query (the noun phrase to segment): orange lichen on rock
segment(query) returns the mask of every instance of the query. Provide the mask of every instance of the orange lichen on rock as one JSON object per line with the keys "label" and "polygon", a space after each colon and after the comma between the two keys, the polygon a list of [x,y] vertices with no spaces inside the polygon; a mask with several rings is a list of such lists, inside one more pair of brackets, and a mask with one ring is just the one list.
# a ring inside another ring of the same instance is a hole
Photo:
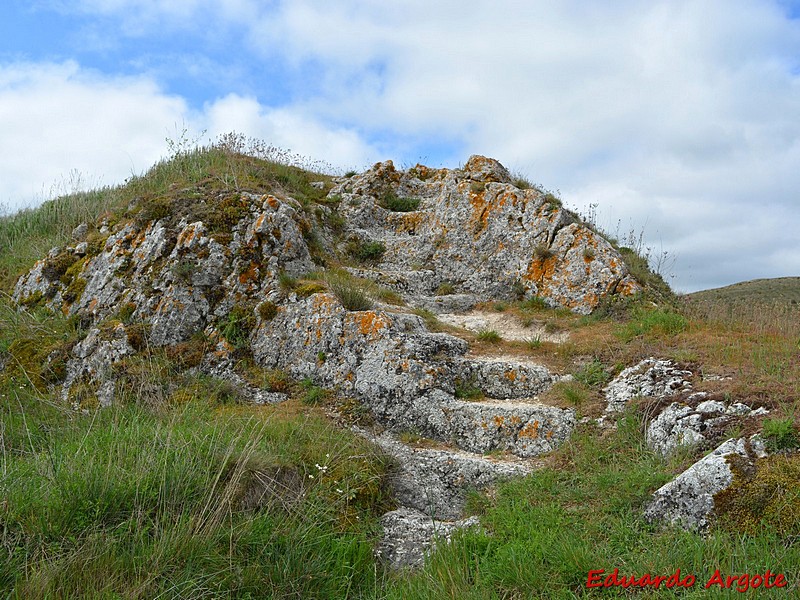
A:
{"label": "orange lichen on rock", "polygon": [[469,196],[472,207],[472,215],[470,220],[474,223],[479,231],[485,228],[488,224],[488,220],[491,213],[505,206],[509,199],[513,202],[517,198],[514,194],[509,192],[505,192],[491,200],[487,200],[485,190],[478,192],[470,192]]}
{"label": "orange lichen on rock", "polygon": [[557,259],[554,255],[546,258],[536,257],[530,262],[525,278],[532,281],[539,282],[543,282],[552,278],[555,272],[557,263]]}
{"label": "orange lichen on rock", "polygon": [[518,432],[518,437],[522,438],[525,437],[534,439],[538,437],[539,433],[539,427],[540,425],[538,420],[534,420],[533,424],[528,424]]}
{"label": "orange lichen on rock", "polygon": [[190,247],[195,238],[199,236],[202,230],[201,227],[194,226],[190,226],[185,228],[178,236],[176,245],[178,248],[185,247]]}
{"label": "orange lichen on rock", "polygon": [[512,369],[510,370],[505,372],[504,374],[505,378],[506,378],[511,381],[515,381],[517,378],[517,372]]}
{"label": "orange lichen on rock", "polygon": [[241,284],[245,284],[257,281],[259,277],[259,273],[258,268],[255,263],[250,263],[248,269],[241,273],[239,275],[238,279]]}
{"label": "orange lichen on rock", "polygon": [[266,198],[266,201],[269,207],[275,210],[277,210],[280,204],[278,200],[274,197],[274,196],[270,195]]}
{"label": "orange lichen on rock", "polygon": [[493,418],[494,423],[496,427],[500,428],[504,425],[505,421],[505,417],[501,415],[498,415]]}
{"label": "orange lichen on rock", "polygon": [[391,323],[386,316],[377,314],[373,311],[365,311],[358,316],[358,322],[359,332],[374,339],[378,337],[379,332],[390,325]]}

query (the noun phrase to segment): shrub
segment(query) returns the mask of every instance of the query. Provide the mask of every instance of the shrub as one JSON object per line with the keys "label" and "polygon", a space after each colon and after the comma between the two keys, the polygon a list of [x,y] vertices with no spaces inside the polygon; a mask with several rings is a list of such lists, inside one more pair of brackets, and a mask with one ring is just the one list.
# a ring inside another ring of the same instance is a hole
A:
{"label": "shrub", "polygon": [[714,504],[720,525],[739,534],[743,533],[756,534],[766,527],[770,528],[779,535],[796,538],[800,533],[800,487],[796,484],[800,477],[800,455],[786,456],[779,455],[769,457],[757,463],[755,474],[749,474],[734,465],[734,480],[730,486],[714,496]]}
{"label": "shrub", "polygon": [[258,311],[260,316],[262,320],[266,321],[270,321],[277,315],[278,311],[278,306],[270,301],[265,301],[258,305]]}

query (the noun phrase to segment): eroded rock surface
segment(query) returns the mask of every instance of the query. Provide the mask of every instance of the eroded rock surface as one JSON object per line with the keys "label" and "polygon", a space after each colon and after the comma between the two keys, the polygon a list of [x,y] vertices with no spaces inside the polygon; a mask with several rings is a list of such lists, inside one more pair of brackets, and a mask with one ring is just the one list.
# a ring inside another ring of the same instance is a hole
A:
{"label": "eroded rock surface", "polygon": [[384,536],[376,552],[378,556],[394,569],[411,568],[420,566],[435,543],[447,542],[456,531],[468,527],[474,527],[480,524],[476,516],[454,522],[440,521],[412,508],[401,508],[384,515],[381,520]]}
{"label": "eroded rock surface", "polygon": [[678,368],[671,360],[658,360],[651,357],[623,370],[604,390],[607,402],[606,414],[623,412],[629,401],[637,397],[661,397],[673,395],[678,393],[692,391],[691,379],[693,375],[691,371]]}

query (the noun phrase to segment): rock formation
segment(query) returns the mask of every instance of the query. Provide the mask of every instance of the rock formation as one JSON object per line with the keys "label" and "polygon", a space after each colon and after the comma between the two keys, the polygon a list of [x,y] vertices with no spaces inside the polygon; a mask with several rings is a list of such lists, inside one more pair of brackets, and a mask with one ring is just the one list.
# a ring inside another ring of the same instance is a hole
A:
{"label": "rock formation", "polygon": [[[123,218],[82,225],[74,231],[74,245],[54,249],[17,282],[12,298],[23,308],[43,304],[80,320],[89,333],[71,349],[61,395],[78,408],[111,404],[115,397],[115,363],[145,348],[168,348],[178,353],[190,350],[198,336],[204,340],[202,352],[184,364],[230,380],[253,402],[281,402],[286,396],[248,384],[232,369],[237,356],[245,352],[262,368],[279,369],[298,379],[308,379],[364,406],[385,432],[361,432],[400,462],[392,484],[402,508],[384,517],[386,536],[379,551],[396,566],[418,565],[434,534],[448,535],[458,526],[475,524],[461,520],[466,490],[490,486],[500,479],[525,474],[533,467],[525,460],[551,451],[566,440],[576,423],[575,410],[543,404],[538,397],[562,378],[544,367],[521,359],[472,356],[464,339],[428,329],[417,307],[442,313],[466,313],[479,302],[539,297],[552,306],[587,314],[609,295],[631,295],[641,290],[616,250],[546,192],[517,187],[504,167],[491,159],[473,155],[462,169],[431,169],[420,165],[400,172],[388,160],[359,175],[338,179],[322,203],[312,205],[276,195],[226,192],[208,196],[187,189],[170,197],[141,199]],[[685,371],[653,359],[625,372],[608,387],[609,411],[621,410],[633,396],[686,390]],[[410,433],[439,441],[439,447],[417,449],[401,444],[396,434]],[[353,307],[336,283],[357,295],[374,297],[365,305]],[[466,385],[479,391],[480,399],[464,398],[459,389]],[[379,290],[395,297],[394,304],[381,303]]]}

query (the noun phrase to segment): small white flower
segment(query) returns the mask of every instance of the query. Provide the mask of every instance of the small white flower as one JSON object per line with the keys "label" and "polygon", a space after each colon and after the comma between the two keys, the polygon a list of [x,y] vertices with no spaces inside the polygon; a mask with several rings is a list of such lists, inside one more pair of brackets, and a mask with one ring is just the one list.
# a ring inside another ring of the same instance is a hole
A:
{"label": "small white flower", "polygon": [[343,490],[338,488],[336,489],[337,493],[341,493],[339,494],[343,493]]}
{"label": "small white flower", "polygon": [[313,480],[314,476],[313,474],[309,474],[308,476],[311,480],[312,478]]}

